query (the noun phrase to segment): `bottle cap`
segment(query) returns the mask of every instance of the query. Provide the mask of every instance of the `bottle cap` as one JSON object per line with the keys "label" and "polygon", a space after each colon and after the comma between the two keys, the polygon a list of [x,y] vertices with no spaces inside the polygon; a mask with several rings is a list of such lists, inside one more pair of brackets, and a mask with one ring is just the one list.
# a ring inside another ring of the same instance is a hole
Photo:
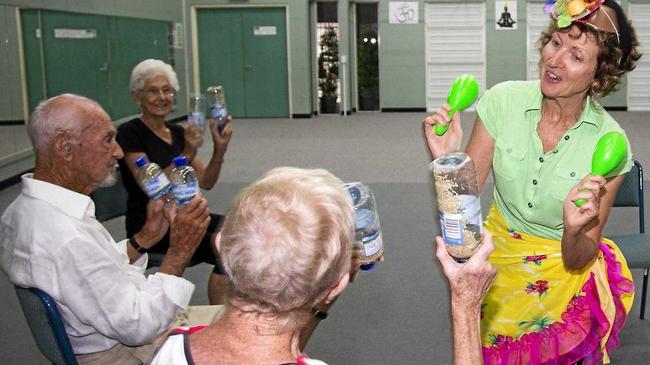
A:
{"label": "bottle cap", "polygon": [[188,163],[186,156],[180,155],[182,156],[178,156],[173,159],[173,162],[177,167],[186,166]]}
{"label": "bottle cap", "polygon": [[142,167],[148,163],[147,157],[143,155],[143,156],[138,157],[135,161],[136,166],[138,167]]}

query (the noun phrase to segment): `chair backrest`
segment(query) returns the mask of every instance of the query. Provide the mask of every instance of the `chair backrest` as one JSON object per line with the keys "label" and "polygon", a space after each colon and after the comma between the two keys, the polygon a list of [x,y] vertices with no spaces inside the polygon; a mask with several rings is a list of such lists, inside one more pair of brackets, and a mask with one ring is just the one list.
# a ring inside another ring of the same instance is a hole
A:
{"label": "chair backrest", "polygon": [[39,349],[48,360],[57,365],[76,365],[77,363],[73,350],[63,324],[57,307],[55,302],[48,294],[41,290],[36,288],[24,288],[15,286],[16,293],[33,336]]}
{"label": "chair backrest", "polygon": [[117,172],[118,181],[112,186],[99,188],[90,195],[95,204],[95,215],[98,221],[103,222],[126,214],[127,208],[127,192],[122,183],[120,170],[118,167]]}
{"label": "chair backrest", "polygon": [[638,207],[639,211],[639,225],[640,233],[644,233],[644,197],[643,174],[643,169],[641,165],[638,161],[634,160],[634,165],[630,171],[625,175],[624,180],[617,193],[613,206],[618,207]]}

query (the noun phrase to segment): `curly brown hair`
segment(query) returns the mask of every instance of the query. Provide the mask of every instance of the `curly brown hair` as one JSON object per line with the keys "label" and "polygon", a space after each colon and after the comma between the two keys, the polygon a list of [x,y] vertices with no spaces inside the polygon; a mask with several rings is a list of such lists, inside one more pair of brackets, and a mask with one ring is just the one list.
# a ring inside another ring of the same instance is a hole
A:
{"label": "curly brown hair", "polygon": [[[573,27],[577,27],[580,32],[576,35],[571,35],[571,37],[576,39],[582,36],[582,33],[593,34],[597,42],[599,48],[596,73],[594,77],[594,82],[588,93],[595,98],[602,98],[617,90],[621,76],[627,72],[632,70],[636,67],[636,63],[642,55],[638,49],[639,44],[634,29],[629,21],[625,20],[629,37],[630,48],[624,60],[624,52],[615,34],[596,29],[590,25],[578,22],[574,22],[570,27],[562,28],[558,28],[555,20],[552,20],[547,28],[541,35],[538,41],[540,45],[539,50],[541,55],[542,49],[552,40],[552,35],[558,32],[569,33]],[[539,61],[540,67],[542,60]]]}

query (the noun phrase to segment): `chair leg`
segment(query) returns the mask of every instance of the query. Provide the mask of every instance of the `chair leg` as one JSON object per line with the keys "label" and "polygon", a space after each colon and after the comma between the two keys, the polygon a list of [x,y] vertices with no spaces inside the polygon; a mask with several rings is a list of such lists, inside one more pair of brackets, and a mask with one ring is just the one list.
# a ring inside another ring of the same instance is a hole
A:
{"label": "chair leg", "polygon": [[648,273],[649,269],[647,267],[644,271],[643,285],[641,301],[640,318],[642,320],[644,320],[645,314],[646,297],[647,293],[648,277]]}

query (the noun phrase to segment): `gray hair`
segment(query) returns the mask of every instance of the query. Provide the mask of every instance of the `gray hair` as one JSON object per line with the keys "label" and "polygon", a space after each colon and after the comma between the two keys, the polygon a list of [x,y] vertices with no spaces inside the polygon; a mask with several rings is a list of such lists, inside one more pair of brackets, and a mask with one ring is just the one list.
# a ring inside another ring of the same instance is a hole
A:
{"label": "gray hair", "polygon": [[145,82],[146,82],[158,76],[165,76],[173,89],[177,91],[180,89],[176,73],[170,65],[158,59],[146,59],[138,64],[133,68],[130,80],[130,91],[138,91],[143,89]]}
{"label": "gray hair", "polygon": [[349,195],[344,189],[341,181],[323,168],[310,170],[286,167],[272,169],[266,175],[243,190],[237,198],[233,207],[226,216],[222,231],[220,251],[224,266],[231,282],[228,301],[231,305],[245,312],[272,315],[279,331],[291,330],[305,321],[314,305],[322,301],[345,273],[350,271],[352,246],[354,236],[354,213]]}
{"label": "gray hair", "polygon": [[27,127],[27,132],[34,149],[38,152],[47,152],[57,131],[63,130],[67,130],[73,133],[79,133],[83,124],[82,110],[80,109],[83,104],[103,110],[97,102],[88,98],[74,94],[62,94],[40,102],[31,115]]}

